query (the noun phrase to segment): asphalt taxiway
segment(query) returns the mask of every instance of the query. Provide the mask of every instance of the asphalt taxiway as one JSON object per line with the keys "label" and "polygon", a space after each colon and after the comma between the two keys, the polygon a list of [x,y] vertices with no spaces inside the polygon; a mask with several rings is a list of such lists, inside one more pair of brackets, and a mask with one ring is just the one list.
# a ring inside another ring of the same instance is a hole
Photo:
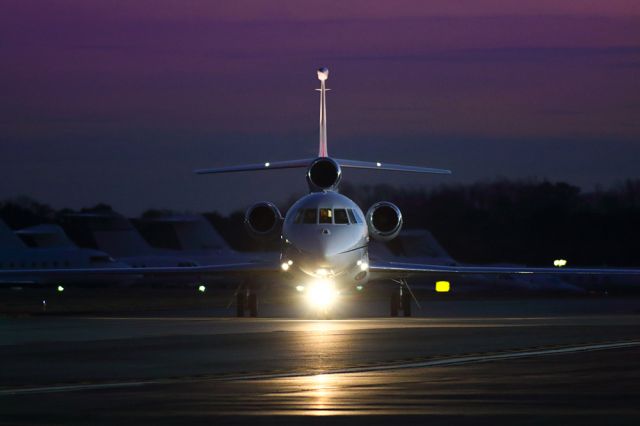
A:
{"label": "asphalt taxiway", "polygon": [[450,314],[423,318],[380,318],[321,320],[272,318],[258,319],[215,318],[200,316],[53,316],[0,319],[0,424],[149,424],[276,423],[298,424],[305,415],[305,422],[315,422],[385,424],[398,415],[406,423],[487,424],[496,422],[586,424],[639,424],[640,418],[640,316],[636,300],[615,301],[596,299],[581,302],[584,313],[557,314],[555,301],[538,300],[535,315],[516,315],[528,301],[488,301],[494,315],[478,316],[467,302],[450,302]]}

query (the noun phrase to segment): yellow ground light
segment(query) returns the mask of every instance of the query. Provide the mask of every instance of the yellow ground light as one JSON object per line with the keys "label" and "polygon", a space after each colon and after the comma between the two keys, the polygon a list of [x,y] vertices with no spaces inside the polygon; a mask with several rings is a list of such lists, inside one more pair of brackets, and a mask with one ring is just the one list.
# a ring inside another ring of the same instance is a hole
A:
{"label": "yellow ground light", "polygon": [[435,288],[436,292],[449,292],[450,290],[450,282],[448,281],[437,281],[435,285]]}

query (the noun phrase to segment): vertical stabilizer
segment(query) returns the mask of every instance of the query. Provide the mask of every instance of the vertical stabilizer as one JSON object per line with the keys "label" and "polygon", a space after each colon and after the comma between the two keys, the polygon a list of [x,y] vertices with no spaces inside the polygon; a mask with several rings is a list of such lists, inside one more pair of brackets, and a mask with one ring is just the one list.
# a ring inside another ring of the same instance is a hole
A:
{"label": "vertical stabilizer", "polygon": [[327,138],[327,126],[326,103],[326,91],[327,91],[325,83],[328,78],[329,70],[325,67],[318,69],[317,74],[321,83],[320,92],[320,109],[319,132],[319,157],[328,157]]}
{"label": "vertical stabilizer", "polygon": [[0,250],[5,249],[23,249],[27,247],[14,232],[0,219]]}

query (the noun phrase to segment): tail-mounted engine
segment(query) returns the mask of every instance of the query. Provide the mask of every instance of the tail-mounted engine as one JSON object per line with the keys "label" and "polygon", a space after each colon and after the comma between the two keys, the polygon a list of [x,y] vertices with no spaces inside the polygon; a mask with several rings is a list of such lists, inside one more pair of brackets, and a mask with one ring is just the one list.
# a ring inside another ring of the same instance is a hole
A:
{"label": "tail-mounted engine", "polygon": [[369,209],[366,214],[366,220],[370,235],[375,239],[379,241],[388,241],[396,237],[399,233],[402,227],[403,221],[400,209],[392,203],[388,202],[378,202]]}
{"label": "tail-mounted engine", "polygon": [[273,203],[267,202],[259,202],[248,209],[245,215],[245,225],[248,231],[253,237],[261,239],[264,238],[268,239],[276,237],[281,229],[283,218],[278,208]]}
{"label": "tail-mounted engine", "polygon": [[314,160],[308,168],[307,176],[307,180],[311,191],[315,191],[332,190],[336,188],[341,178],[341,169],[339,164],[331,158],[321,157]]}

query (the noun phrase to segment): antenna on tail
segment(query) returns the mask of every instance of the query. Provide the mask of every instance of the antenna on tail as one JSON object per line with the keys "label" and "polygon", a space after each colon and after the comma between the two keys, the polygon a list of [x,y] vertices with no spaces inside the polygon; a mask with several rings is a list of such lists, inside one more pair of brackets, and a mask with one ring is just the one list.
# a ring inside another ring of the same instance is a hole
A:
{"label": "antenna on tail", "polygon": [[320,109],[319,132],[319,157],[328,157],[327,138],[327,130],[326,107],[326,91],[325,82],[328,78],[329,74],[329,70],[324,67],[317,70],[317,76],[321,83],[320,91]]}

